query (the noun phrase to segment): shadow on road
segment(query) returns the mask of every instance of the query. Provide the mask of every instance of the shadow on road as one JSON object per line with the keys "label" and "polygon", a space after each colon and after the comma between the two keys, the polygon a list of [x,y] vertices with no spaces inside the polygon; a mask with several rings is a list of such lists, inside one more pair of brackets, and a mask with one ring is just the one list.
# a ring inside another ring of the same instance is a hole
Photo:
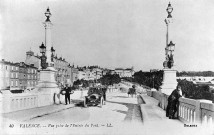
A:
{"label": "shadow on road", "polygon": [[132,118],[132,114],[134,113],[132,113],[134,109],[134,106],[137,106],[137,104],[130,103],[116,102],[112,101],[108,101],[106,102],[113,103],[123,105],[127,107],[128,109],[128,111],[124,111],[117,109],[112,111],[120,112],[118,113],[126,114],[125,118],[124,119],[125,122],[131,122]]}
{"label": "shadow on road", "polygon": [[111,97],[122,98],[128,98],[130,97],[124,96],[113,96]]}

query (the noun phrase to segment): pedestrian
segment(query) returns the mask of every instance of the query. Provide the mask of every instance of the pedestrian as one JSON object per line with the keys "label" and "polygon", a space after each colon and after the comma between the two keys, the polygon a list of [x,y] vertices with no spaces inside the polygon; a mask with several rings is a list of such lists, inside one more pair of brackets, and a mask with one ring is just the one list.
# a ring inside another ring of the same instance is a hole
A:
{"label": "pedestrian", "polygon": [[135,85],[132,85],[132,88],[129,88],[128,93],[128,98],[130,93],[131,97],[133,97],[134,93],[136,98],[136,92]]}
{"label": "pedestrian", "polygon": [[168,98],[168,104],[166,110],[166,117],[169,117],[169,119],[174,119],[178,117],[175,117],[175,115],[176,111],[177,113],[178,108],[179,98],[183,96],[182,95],[181,86],[179,85],[176,86],[178,87],[174,90],[173,91],[169,97]]}
{"label": "pedestrian", "polygon": [[104,100],[104,105],[106,101],[106,96],[107,86],[103,86],[105,87],[102,87],[103,96]]}
{"label": "pedestrian", "polygon": [[70,105],[70,96],[71,88],[67,86],[69,85],[67,83],[63,90],[64,92],[65,90],[65,102],[67,106],[67,100]]}

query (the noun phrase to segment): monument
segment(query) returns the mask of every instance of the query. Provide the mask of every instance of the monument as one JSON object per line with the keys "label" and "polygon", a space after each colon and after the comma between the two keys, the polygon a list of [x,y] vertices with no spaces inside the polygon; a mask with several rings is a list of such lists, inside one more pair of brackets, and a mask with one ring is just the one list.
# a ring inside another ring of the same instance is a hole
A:
{"label": "monument", "polygon": [[176,77],[176,69],[174,67],[174,58],[173,60],[174,54],[175,44],[173,44],[170,31],[170,26],[173,22],[173,19],[171,14],[173,10],[173,9],[170,3],[169,3],[167,8],[166,10],[168,14],[167,19],[166,17],[165,22],[167,27],[166,38],[165,56],[165,61],[163,63],[164,68],[163,71],[164,71],[163,80],[161,88],[161,92],[167,95],[170,95],[173,90],[176,89],[177,84]]}
{"label": "monument", "polygon": [[60,91],[57,84],[56,85],[55,75],[56,69],[55,71],[53,60],[52,58],[54,54],[54,50],[52,46],[51,39],[51,30],[53,25],[50,20],[51,14],[50,10],[48,7],[47,10],[45,13],[46,19],[44,23],[43,22],[45,29],[45,46],[42,42],[42,44],[40,47],[40,52],[42,53],[41,60],[41,69],[39,69],[40,76],[40,80],[38,82],[37,88],[40,95],[37,97],[41,98],[38,100],[38,106],[42,106],[49,105],[56,103],[58,99],[58,103],[60,99],[56,98]]}

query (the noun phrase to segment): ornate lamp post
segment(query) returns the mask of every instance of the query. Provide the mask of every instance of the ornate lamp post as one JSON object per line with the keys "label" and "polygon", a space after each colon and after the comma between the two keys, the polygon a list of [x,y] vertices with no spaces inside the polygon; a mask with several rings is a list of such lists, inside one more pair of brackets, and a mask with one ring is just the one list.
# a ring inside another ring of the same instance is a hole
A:
{"label": "ornate lamp post", "polygon": [[169,44],[169,40],[171,43],[170,39],[171,41],[170,37],[171,31],[170,33],[171,28],[170,30],[170,25],[173,21],[172,20],[172,15],[171,14],[173,10],[173,8],[169,2],[167,9],[166,10],[168,14],[167,18],[164,20],[166,24],[167,27],[166,40],[165,55],[165,60],[163,64],[164,68],[169,68],[168,65],[169,60],[168,53],[169,50],[168,46]]}
{"label": "ornate lamp post", "polygon": [[165,57],[165,60],[163,64],[164,68],[163,70],[164,72],[163,76],[163,80],[161,88],[161,92],[167,95],[170,95],[172,91],[176,88],[177,84],[176,77],[176,71],[173,67],[174,65],[174,61],[173,57],[174,55],[175,45],[172,41],[171,36],[172,35],[170,31],[170,25],[171,25],[173,21],[172,20],[172,14],[173,8],[171,4],[169,3],[167,8],[166,10],[168,14],[167,18],[164,20],[166,24],[167,28],[166,37]]}
{"label": "ornate lamp post", "polygon": [[53,52],[51,51],[55,51],[52,46],[51,34],[51,30],[53,25],[50,20],[51,15],[52,15],[49,8],[48,7],[45,13],[44,13],[46,17],[46,19],[44,23],[43,22],[45,29],[45,45],[47,48],[46,54],[47,58],[48,67],[54,67],[54,65],[52,61],[52,54]]}
{"label": "ornate lamp post", "polygon": [[40,46],[40,53],[42,54],[41,58],[41,62],[40,79],[37,86],[39,92],[38,101],[38,105],[39,107],[42,106],[50,105],[56,103],[60,103],[59,98],[58,98],[55,96],[60,90],[57,85],[56,82],[56,74],[55,76],[56,71],[54,67],[53,59],[55,54],[55,50],[52,46],[51,36],[51,32],[52,24],[50,20],[51,15],[50,10],[48,7],[45,13],[46,19],[44,23],[43,22],[45,29],[45,43]]}

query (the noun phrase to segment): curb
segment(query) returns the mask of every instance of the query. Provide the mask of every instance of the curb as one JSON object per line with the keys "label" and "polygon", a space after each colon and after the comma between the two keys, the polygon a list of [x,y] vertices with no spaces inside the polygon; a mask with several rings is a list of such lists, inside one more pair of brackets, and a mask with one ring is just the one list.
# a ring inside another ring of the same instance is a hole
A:
{"label": "curb", "polygon": [[24,121],[26,121],[31,120],[35,118],[40,117],[51,114],[59,112],[64,110],[68,110],[67,109],[75,107],[75,105],[73,104],[69,106],[64,108],[62,108],[64,107],[55,109],[45,112],[41,112],[40,114],[36,114],[29,117],[23,120]]}

